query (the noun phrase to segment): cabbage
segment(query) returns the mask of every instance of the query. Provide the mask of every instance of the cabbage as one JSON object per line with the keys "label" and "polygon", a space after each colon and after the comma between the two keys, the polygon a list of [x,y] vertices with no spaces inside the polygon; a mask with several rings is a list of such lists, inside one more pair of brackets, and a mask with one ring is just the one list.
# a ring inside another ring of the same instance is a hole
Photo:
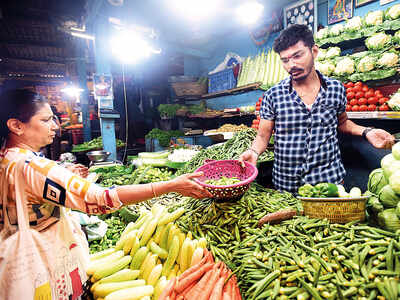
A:
{"label": "cabbage", "polygon": [[398,64],[398,62],[399,58],[397,54],[392,52],[385,52],[379,59],[377,63],[378,63],[379,66],[384,67],[392,67]]}
{"label": "cabbage", "polygon": [[389,179],[389,184],[393,191],[400,196],[400,168],[392,174]]}
{"label": "cabbage", "polygon": [[400,160],[400,142],[396,143],[392,148],[392,153],[393,157],[397,160]]}
{"label": "cabbage", "polygon": [[396,160],[392,153],[387,155],[382,158],[381,162],[381,166],[384,172],[386,179],[389,179],[392,174],[396,171],[400,169],[400,160]]}
{"label": "cabbage", "polygon": [[375,67],[376,60],[374,57],[368,56],[366,56],[362,58],[357,65],[357,70],[360,72],[367,72],[373,70]]}
{"label": "cabbage", "polygon": [[388,184],[388,182],[384,175],[383,170],[384,169],[380,168],[372,171],[369,176],[368,185],[368,190],[373,193],[376,194],[378,194],[383,187]]}
{"label": "cabbage", "polygon": [[[370,214],[377,214],[382,211],[384,210],[384,208],[383,206],[376,195],[375,194],[371,194],[366,204],[367,209]],[[367,192],[368,192],[367,190],[366,194],[367,196]]]}
{"label": "cabbage", "polygon": [[341,53],[341,49],[338,47],[332,47],[328,48],[328,49],[326,53],[325,58],[330,58],[338,56],[340,56]]}
{"label": "cabbage", "polygon": [[379,50],[384,48],[390,44],[391,40],[391,36],[384,33],[384,32],[380,32],[373,35],[366,39],[365,43],[366,47],[370,50]]}
{"label": "cabbage", "polygon": [[396,195],[396,194],[392,189],[389,184],[382,188],[378,196],[380,201],[385,208],[393,208],[397,206],[397,204],[400,200],[400,196]]}
{"label": "cabbage", "polygon": [[392,231],[396,231],[400,229],[400,219],[397,217],[395,209],[386,209],[378,214],[378,222],[380,226],[381,226],[385,229]]}
{"label": "cabbage", "polygon": [[339,36],[344,29],[344,28],[343,24],[336,24],[331,27],[330,26],[329,35],[332,36]]}
{"label": "cabbage", "polygon": [[383,11],[371,11],[373,12],[369,12],[365,17],[365,23],[370,26],[374,26],[379,25],[383,23]]}
{"label": "cabbage", "polygon": [[399,18],[400,16],[400,4],[396,4],[389,8],[386,13],[386,17],[393,20]]}

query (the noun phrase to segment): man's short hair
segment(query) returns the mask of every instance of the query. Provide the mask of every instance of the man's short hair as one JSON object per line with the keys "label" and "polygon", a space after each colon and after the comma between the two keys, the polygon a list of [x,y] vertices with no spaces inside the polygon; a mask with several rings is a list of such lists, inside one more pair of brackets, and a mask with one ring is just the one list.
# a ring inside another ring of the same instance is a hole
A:
{"label": "man's short hair", "polygon": [[306,45],[304,46],[311,48],[315,44],[312,32],[307,25],[293,24],[281,32],[279,36],[275,40],[273,44],[273,50],[278,54],[301,41]]}

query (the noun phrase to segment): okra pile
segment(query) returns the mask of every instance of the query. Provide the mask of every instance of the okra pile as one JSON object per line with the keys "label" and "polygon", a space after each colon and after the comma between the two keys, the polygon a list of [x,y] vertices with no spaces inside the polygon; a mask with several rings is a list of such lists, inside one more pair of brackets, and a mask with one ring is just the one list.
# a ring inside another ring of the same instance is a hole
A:
{"label": "okra pile", "polygon": [[298,200],[293,197],[289,192],[282,193],[271,189],[267,189],[257,184],[252,183],[248,191],[236,202],[217,202],[212,199],[201,200],[191,199],[186,200],[182,203],[176,204],[179,206],[183,205],[185,208],[185,214],[180,218],[176,222],[180,229],[186,232],[191,232],[195,238],[205,237],[208,243],[208,247],[212,252],[215,258],[223,261],[229,265],[233,255],[233,251],[242,239],[246,237],[248,228],[256,228],[259,219],[268,213],[291,207],[300,209]]}
{"label": "okra pile", "polygon": [[248,236],[234,249],[232,254],[234,269],[239,279],[239,285],[245,299],[276,299],[279,295],[281,299],[307,299],[311,297],[315,299],[379,299],[394,300],[400,298],[400,237],[394,233],[362,224],[349,223],[345,225],[331,224],[326,220],[310,219],[306,217],[297,217],[292,220],[285,221],[279,225],[266,225],[261,229],[247,229]]}

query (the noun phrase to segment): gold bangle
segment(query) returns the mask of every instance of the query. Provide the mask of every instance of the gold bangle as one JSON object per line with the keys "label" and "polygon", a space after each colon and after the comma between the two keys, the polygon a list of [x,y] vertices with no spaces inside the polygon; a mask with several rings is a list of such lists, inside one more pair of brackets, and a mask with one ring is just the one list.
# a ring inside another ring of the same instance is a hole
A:
{"label": "gold bangle", "polygon": [[154,198],[158,198],[157,197],[153,183],[151,183],[151,189],[153,193],[154,197]]}

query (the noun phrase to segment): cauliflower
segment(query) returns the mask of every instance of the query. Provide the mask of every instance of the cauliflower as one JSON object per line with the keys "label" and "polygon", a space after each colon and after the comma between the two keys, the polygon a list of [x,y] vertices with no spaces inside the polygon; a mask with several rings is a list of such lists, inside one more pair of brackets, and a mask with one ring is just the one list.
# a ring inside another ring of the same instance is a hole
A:
{"label": "cauliflower", "polygon": [[397,91],[390,99],[387,103],[390,108],[394,111],[400,111],[400,91]]}
{"label": "cauliflower", "polygon": [[382,49],[386,46],[391,42],[391,36],[386,34],[383,32],[379,32],[369,37],[365,42],[366,47],[370,50],[378,50]]}
{"label": "cauliflower", "polygon": [[396,31],[392,39],[393,39],[393,42],[399,44],[400,42],[400,30]]}
{"label": "cauliflower", "polygon": [[337,36],[341,34],[341,33],[344,29],[344,28],[343,24],[336,24],[334,25],[330,28],[329,33],[332,36]]}
{"label": "cauliflower", "polygon": [[316,59],[317,61],[321,61],[325,59],[327,50],[325,49],[319,49],[318,54]]}
{"label": "cauliflower", "polygon": [[367,72],[373,70],[375,67],[376,59],[370,56],[366,56],[362,58],[357,65],[357,70],[360,72]]}
{"label": "cauliflower", "polygon": [[374,12],[369,12],[365,17],[365,23],[369,26],[374,26],[379,25],[383,23],[383,11],[372,11]]}
{"label": "cauliflower", "polygon": [[396,53],[390,52],[385,52],[379,59],[377,63],[381,66],[384,67],[391,67],[396,66],[399,60],[399,56]]}
{"label": "cauliflower", "polygon": [[345,29],[349,31],[356,31],[361,29],[362,27],[362,20],[360,16],[356,16],[348,20],[347,21],[345,25]]}
{"label": "cauliflower", "polygon": [[330,58],[338,56],[340,56],[341,52],[341,49],[338,47],[331,47],[327,50],[325,58]]}
{"label": "cauliflower", "polygon": [[338,62],[334,71],[335,74],[338,75],[350,74],[354,73],[354,62],[351,58],[347,57],[345,57],[339,61]]}
{"label": "cauliflower", "polygon": [[386,17],[393,20],[399,18],[400,16],[400,4],[396,4],[389,8],[386,13]]}
{"label": "cauliflower", "polygon": [[321,63],[322,62],[316,62],[315,67],[318,70],[323,74],[327,76],[329,76],[334,72],[335,68],[334,64],[331,62],[329,61]]}
{"label": "cauliflower", "polygon": [[329,33],[327,26],[326,28],[322,28],[319,30],[318,31],[316,34],[316,39],[319,40],[323,39],[327,37],[328,37],[328,31]]}

